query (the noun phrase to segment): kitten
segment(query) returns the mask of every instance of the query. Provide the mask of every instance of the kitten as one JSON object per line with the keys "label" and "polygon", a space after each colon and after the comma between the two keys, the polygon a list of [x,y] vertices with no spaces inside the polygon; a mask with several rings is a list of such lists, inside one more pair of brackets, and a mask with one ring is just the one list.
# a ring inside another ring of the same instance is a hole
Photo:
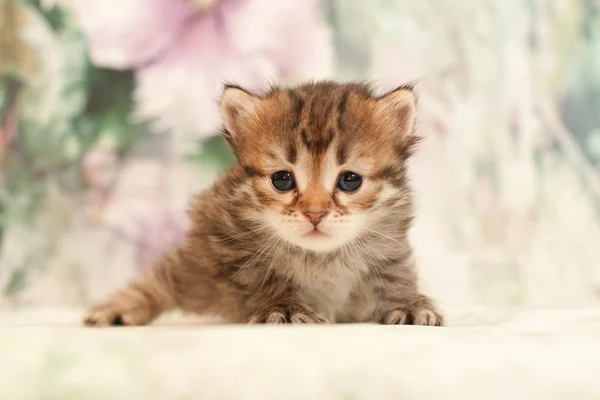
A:
{"label": "kitten", "polygon": [[142,325],[150,322],[164,311],[176,307],[195,313],[218,314],[231,323],[299,323],[372,322],[386,324],[443,325],[443,318],[431,300],[418,290],[412,252],[407,237],[413,214],[412,198],[405,165],[418,140],[413,131],[416,109],[414,89],[407,85],[376,97],[367,84],[325,82],[303,84],[295,88],[272,88],[267,94],[255,94],[233,84],[225,87],[220,105],[224,134],[238,160],[208,191],[197,196],[189,214],[193,223],[183,244],[159,261],[148,274],[109,297],[105,303],[92,309],[83,319],[86,325]]}

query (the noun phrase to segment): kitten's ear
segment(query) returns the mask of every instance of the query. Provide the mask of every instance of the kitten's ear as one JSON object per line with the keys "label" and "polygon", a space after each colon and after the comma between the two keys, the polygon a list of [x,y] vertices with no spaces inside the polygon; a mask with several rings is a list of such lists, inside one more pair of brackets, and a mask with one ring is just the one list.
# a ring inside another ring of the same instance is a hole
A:
{"label": "kitten's ear", "polygon": [[397,129],[400,134],[408,134],[412,133],[416,117],[417,108],[416,105],[416,96],[412,87],[404,86],[387,93],[377,99],[378,107],[382,117],[388,121],[393,126]]}
{"label": "kitten's ear", "polygon": [[257,107],[260,101],[259,97],[246,90],[234,85],[225,85],[220,103],[220,114],[225,128],[229,134],[234,138],[239,134],[240,128],[248,118],[252,117],[256,113]]}

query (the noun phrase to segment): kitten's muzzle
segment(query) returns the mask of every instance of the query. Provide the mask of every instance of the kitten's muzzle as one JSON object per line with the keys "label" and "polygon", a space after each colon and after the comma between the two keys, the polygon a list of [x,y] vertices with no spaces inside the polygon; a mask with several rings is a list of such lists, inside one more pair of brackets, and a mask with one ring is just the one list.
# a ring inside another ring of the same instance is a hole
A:
{"label": "kitten's muzzle", "polygon": [[317,227],[317,226],[322,220],[329,212],[327,211],[307,211],[303,213],[315,228]]}

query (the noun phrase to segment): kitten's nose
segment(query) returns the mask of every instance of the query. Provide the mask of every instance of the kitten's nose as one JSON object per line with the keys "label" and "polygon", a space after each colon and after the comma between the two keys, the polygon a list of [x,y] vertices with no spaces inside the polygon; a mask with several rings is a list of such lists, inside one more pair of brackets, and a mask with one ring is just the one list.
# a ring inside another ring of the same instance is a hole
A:
{"label": "kitten's nose", "polygon": [[308,211],[304,212],[304,214],[315,227],[321,222],[321,221],[328,213],[328,211]]}

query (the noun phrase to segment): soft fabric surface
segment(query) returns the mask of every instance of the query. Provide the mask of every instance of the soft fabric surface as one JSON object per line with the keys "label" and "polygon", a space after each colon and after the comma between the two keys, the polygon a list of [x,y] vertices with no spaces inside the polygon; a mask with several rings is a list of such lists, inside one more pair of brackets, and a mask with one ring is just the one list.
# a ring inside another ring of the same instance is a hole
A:
{"label": "soft fabric surface", "polygon": [[69,310],[33,310],[0,312],[0,399],[179,399],[446,399],[600,399],[600,309],[538,310],[508,313],[486,310],[449,314],[450,326],[445,328],[402,326],[353,325],[319,326],[231,326],[198,324],[196,319],[173,315],[163,318],[153,327],[96,329],[78,326],[80,312]]}

